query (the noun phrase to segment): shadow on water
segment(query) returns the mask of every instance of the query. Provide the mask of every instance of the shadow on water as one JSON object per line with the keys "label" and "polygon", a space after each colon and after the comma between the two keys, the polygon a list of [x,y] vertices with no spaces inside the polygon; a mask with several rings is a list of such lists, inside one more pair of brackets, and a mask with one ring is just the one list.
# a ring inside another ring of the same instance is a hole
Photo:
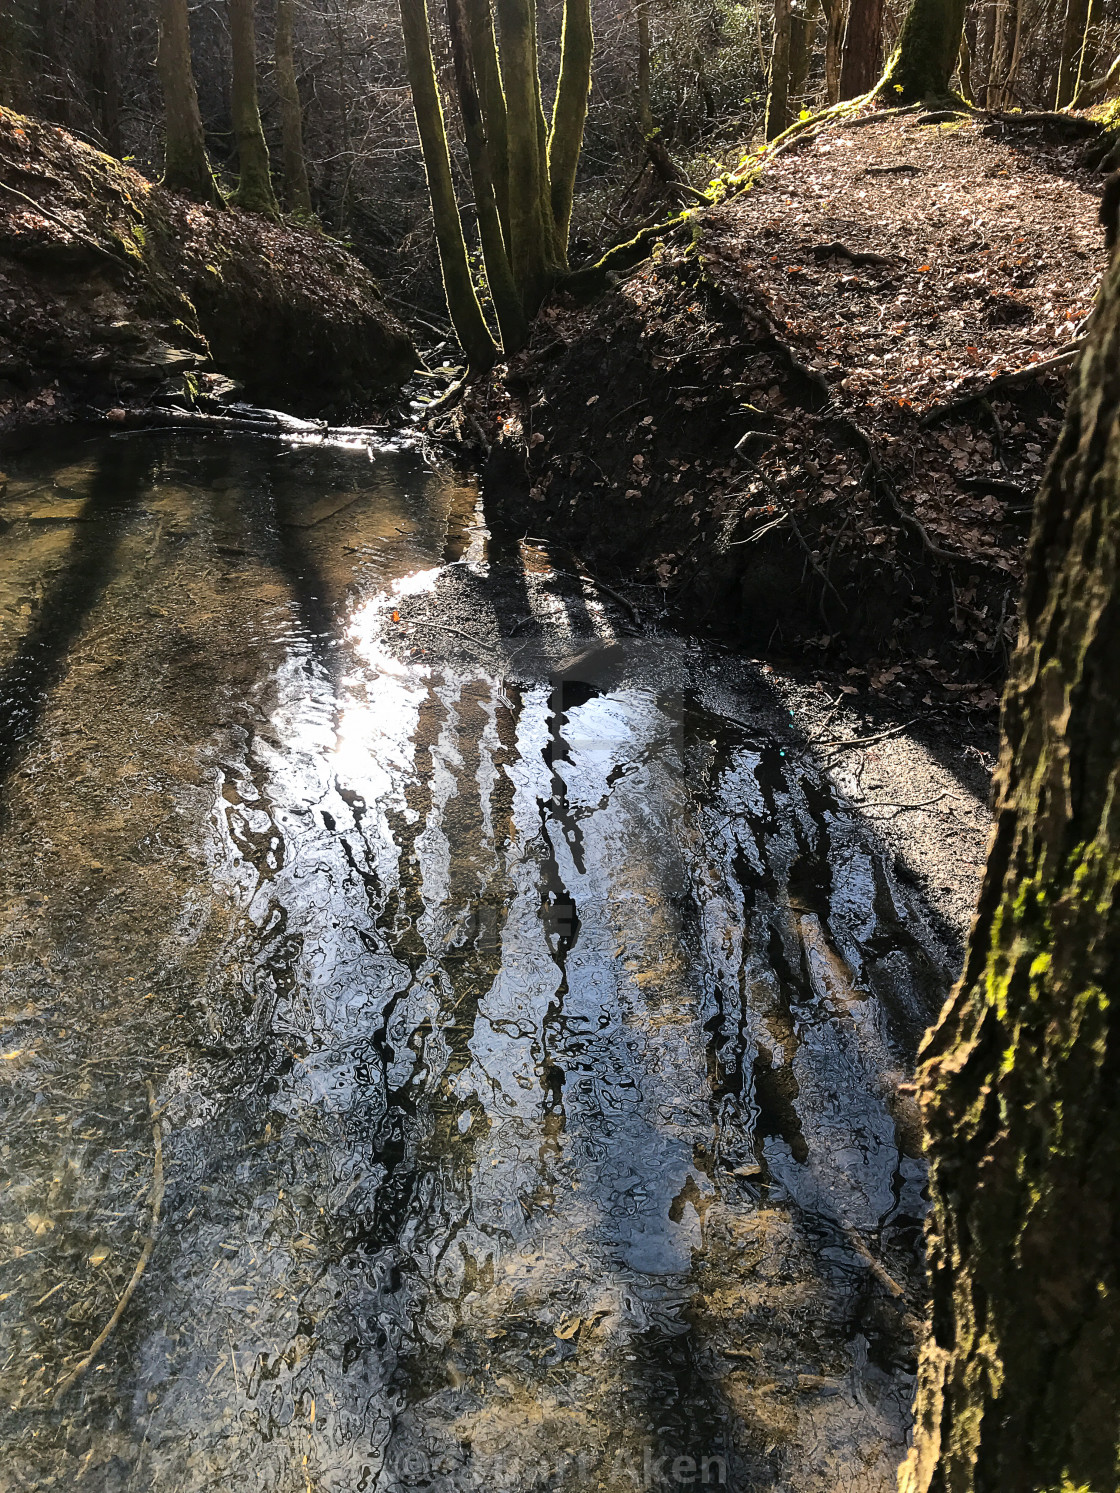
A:
{"label": "shadow on water", "polygon": [[70,651],[88,617],[111,578],[117,552],[152,470],[152,454],[141,441],[125,440],[103,443],[64,568],[44,598],[38,612],[11,662],[0,673],[0,785],[9,777],[18,756],[20,745],[34,731],[52,689],[65,671]]}

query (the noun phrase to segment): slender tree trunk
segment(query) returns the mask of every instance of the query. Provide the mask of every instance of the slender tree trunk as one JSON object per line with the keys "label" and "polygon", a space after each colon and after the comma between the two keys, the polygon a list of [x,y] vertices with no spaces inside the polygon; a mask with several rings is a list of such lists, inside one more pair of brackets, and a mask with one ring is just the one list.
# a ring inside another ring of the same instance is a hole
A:
{"label": "slender tree trunk", "polygon": [[1105,74],[1097,79],[1081,84],[1071,103],[1073,108],[1086,108],[1099,101],[1120,78],[1120,54],[1113,61]]}
{"label": "slender tree trunk", "polygon": [[840,99],[855,98],[869,91],[878,79],[881,67],[883,0],[851,0],[844,40],[839,92]]}
{"label": "slender tree trunk", "polygon": [[[60,124],[67,125],[70,118],[70,93],[66,67],[62,64],[59,37],[57,6],[56,0],[38,0],[37,15],[41,52],[44,66],[40,78],[40,89],[43,95],[41,103],[46,113]],[[47,94],[44,85],[48,80],[58,91],[53,97]]]}
{"label": "slender tree trunk", "polygon": [[506,94],[509,137],[510,259],[527,316],[534,316],[556,276],[551,260],[550,225],[545,221],[544,207],[549,198],[546,182],[542,182],[541,113],[532,9],[532,0],[498,0],[497,9],[500,37],[502,75]]}
{"label": "slender tree trunk", "polygon": [[454,189],[447,136],[437,82],[425,0],[399,0],[409,80],[431,198],[435,230],[449,314],[472,371],[481,372],[492,365],[498,353],[476,295]]}
{"label": "slender tree trunk", "polygon": [[447,0],[447,17],[454,70],[475,199],[475,204],[488,284],[506,353],[513,353],[523,346],[527,336],[528,326],[511,267],[496,200],[489,149],[477,84],[465,0]]}
{"label": "slender tree trunk", "polygon": [[[789,98],[795,102],[803,97],[810,67],[812,38],[820,0],[794,0],[791,9],[791,30],[789,76]],[[793,114],[792,102],[789,110]]]}
{"label": "slender tree trunk", "polygon": [[497,207],[507,250],[510,242],[509,204],[509,146],[506,102],[502,80],[490,0],[466,0],[474,68],[485,128]]}
{"label": "slender tree trunk", "polygon": [[1067,0],[1063,30],[1055,106],[1058,110],[1070,102],[1074,95],[1080,57],[1089,7],[1089,0]]}
{"label": "slender tree trunk", "polygon": [[825,86],[826,100],[830,105],[838,102],[840,94],[841,56],[842,40],[845,28],[846,8],[845,0],[824,0],[826,16],[825,71]]}
{"label": "slender tree trunk", "polygon": [[885,102],[906,103],[943,99],[949,94],[949,83],[957,64],[966,8],[965,0],[913,0],[904,22],[898,45],[876,90]]}
{"label": "slender tree trunk", "polygon": [[558,247],[565,263],[576,177],[587,113],[593,49],[593,32],[590,0],[565,0],[561,47],[561,62],[548,145],[548,160],[551,195],[551,209]]}
{"label": "slender tree trunk", "polygon": [[992,48],[986,93],[986,107],[994,111],[1006,107],[1008,99],[1007,85],[1009,78],[1011,53],[1013,48],[1013,32],[1017,24],[1018,7],[1017,0],[997,0],[994,15],[992,38]]}
{"label": "slender tree trunk", "polygon": [[774,0],[774,28],[770,67],[765,129],[766,140],[772,140],[790,125],[789,97],[790,48],[791,40],[791,15],[790,0]]}
{"label": "slender tree trunk", "polygon": [[644,138],[651,135],[655,128],[651,99],[651,44],[648,0],[635,0],[635,16],[638,47],[636,77],[636,105],[639,128]]}
{"label": "slender tree trunk", "polygon": [[100,131],[108,153],[118,157],[123,154],[120,114],[120,85],[113,9],[109,0],[94,0],[93,11],[94,67],[93,89],[97,102],[97,113]]}
{"label": "slender tree trunk", "polygon": [[216,207],[224,206],[208,160],[191,59],[187,0],[159,0],[159,37],[157,64],[164,100],[165,124],[164,186]]}
{"label": "slender tree trunk", "polygon": [[970,104],[973,100],[973,90],[971,74],[971,65],[972,55],[966,28],[962,35],[958,63],[959,89],[962,98]]}
{"label": "slender tree trunk", "polygon": [[289,211],[311,217],[312,208],[303,142],[302,113],[296,74],[293,41],[293,13],[292,0],[277,0],[275,27],[275,60],[282,121],[284,194]]}
{"label": "slender tree trunk", "polygon": [[1089,0],[1077,70],[1074,93],[1080,90],[1082,83],[1092,77],[1096,62],[1098,36],[1095,31],[1101,20],[1102,0]]}
{"label": "slender tree trunk", "polygon": [[0,0],[0,104],[21,111],[28,107],[28,81],[23,16],[14,0]]}
{"label": "slender tree trunk", "polygon": [[255,0],[228,0],[232,51],[232,113],[239,158],[239,185],[233,200],[238,207],[276,217],[278,209],[271,182],[269,155],[261,121],[257,89],[255,26],[254,22]]}
{"label": "slender tree trunk", "polygon": [[995,827],[961,981],[924,1045],[919,1080],[931,1165],[930,1247],[932,1315],[921,1355],[914,1446],[899,1476],[901,1493],[1112,1493],[1116,1489],[1120,1409],[1120,772],[1120,260],[1107,273],[1073,385],[1065,424],[1039,493],[1028,551],[1019,642],[1003,702],[1003,741],[995,791]]}

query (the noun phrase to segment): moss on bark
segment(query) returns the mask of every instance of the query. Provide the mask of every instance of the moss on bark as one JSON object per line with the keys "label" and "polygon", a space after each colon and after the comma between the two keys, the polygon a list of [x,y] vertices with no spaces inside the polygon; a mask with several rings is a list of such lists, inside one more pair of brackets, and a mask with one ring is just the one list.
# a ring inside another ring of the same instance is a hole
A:
{"label": "moss on bark", "polygon": [[274,217],[278,216],[278,208],[271,181],[269,154],[262,127],[257,91],[255,26],[254,22],[255,0],[229,0],[229,10],[232,58],[231,97],[233,121],[238,151],[239,184],[233,200],[237,207]]}
{"label": "moss on bark", "polygon": [[207,154],[191,59],[187,0],[160,0],[157,66],[164,98],[165,118],[165,149],[163,185],[212,206],[224,206]]}
{"label": "moss on bark", "polygon": [[446,130],[437,82],[425,0],[399,0],[409,79],[433,211],[434,225],[449,314],[472,371],[481,371],[493,365],[498,350],[487,326],[475,291],[454,189]]}
{"label": "moss on bark", "polygon": [[965,0],[912,0],[895,50],[877,87],[877,92],[886,102],[909,103],[943,99],[949,95],[949,84],[958,59],[966,9]]}
{"label": "moss on bark", "polygon": [[914,1447],[900,1474],[901,1493],[1114,1493],[1120,1479],[1120,692],[1116,685],[1120,643],[1120,261],[1110,268],[1075,380],[1065,425],[1038,498],[1027,563],[1020,638],[1005,695],[994,836],[962,979],[924,1046],[919,1077],[931,1159],[931,1322],[921,1358]]}
{"label": "moss on bark", "polygon": [[577,170],[587,112],[593,48],[593,33],[590,0],[565,0],[561,48],[561,67],[554,104],[548,147],[548,163],[550,182],[550,207],[560,251],[565,261]]}
{"label": "moss on bark", "polygon": [[292,0],[276,0],[275,53],[277,86],[280,99],[283,142],[283,173],[285,202],[290,211],[307,216],[311,216],[312,208],[303,141],[302,110],[298,89],[294,57]]}

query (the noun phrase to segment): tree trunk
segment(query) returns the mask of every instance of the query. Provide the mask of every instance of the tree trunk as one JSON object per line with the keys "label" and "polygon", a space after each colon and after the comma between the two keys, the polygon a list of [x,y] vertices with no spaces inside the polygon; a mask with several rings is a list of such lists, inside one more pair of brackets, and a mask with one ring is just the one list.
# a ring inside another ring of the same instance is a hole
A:
{"label": "tree trunk", "polygon": [[1070,102],[1074,96],[1079,61],[1084,35],[1090,0],[1067,0],[1062,39],[1055,107],[1060,109]]}
{"label": "tree trunk", "polygon": [[985,101],[987,109],[1002,110],[1007,104],[1007,80],[1012,43],[1011,31],[1015,23],[1018,8],[1015,0],[996,0],[992,25],[992,45]]}
{"label": "tree trunk", "polygon": [[94,72],[93,89],[97,102],[97,114],[100,131],[108,153],[120,157],[123,153],[120,114],[120,85],[114,19],[109,0],[94,0],[93,9]]}
{"label": "tree trunk", "polygon": [[825,90],[827,103],[831,105],[840,100],[841,44],[845,28],[846,8],[845,0],[824,0],[826,17],[825,68]]}
{"label": "tree trunk", "polygon": [[512,271],[497,205],[489,149],[476,79],[465,0],[447,0],[447,14],[453,64],[475,199],[475,205],[488,283],[501,334],[504,350],[508,355],[516,351],[526,342],[528,327]]}
{"label": "tree trunk", "polygon": [[774,0],[774,31],[770,67],[765,129],[766,140],[772,140],[790,125],[789,99],[790,46],[791,42],[791,15],[790,0]]}
{"label": "tree trunk", "polygon": [[294,56],[292,0],[277,0],[275,27],[275,60],[282,121],[284,197],[289,211],[311,217],[312,208],[303,142],[302,111],[297,82]]}
{"label": "tree trunk", "polygon": [[971,74],[971,66],[972,54],[966,28],[962,35],[958,63],[959,89],[962,99],[971,104],[974,98]]}
{"label": "tree trunk", "polygon": [[271,182],[269,155],[261,121],[257,91],[255,27],[254,22],[255,0],[228,0],[232,51],[232,80],[231,91],[233,122],[238,151],[239,169],[239,185],[233,200],[238,207],[276,217],[278,209]]}
{"label": "tree trunk", "polygon": [[1030,1493],[1116,1489],[1120,1401],[1120,779],[1120,258],[1108,270],[1073,385],[1066,420],[1037,500],[1027,559],[1020,637],[1003,703],[1003,741],[995,791],[995,827],[962,979],[923,1048],[919,1079],[931,1164],[930,1248],[932,1316],[921,1356],[914,1446],[899,1476],[901,1493]]}
{"label": "tree trunk", "polygon": [[648,0],[635,0],[635,17],[638,49],[636,75],[636,106],[639,129],[643,137],[651,135],[655,129],[651,99],[651,48]]}
{"label": "tree trunk", "polygon": [[882,36],[883,0],[851,0],[844,39],[839,91],[839,99],[855,98],[869,91],[880,76]]}
{"label": "tree trunk", "polygon": [[532,0],[498,0],[497,9],[500,34],[501,66],[506,95],[509,138],[510,260],[526,314],[533,317],[554,281],[556,269],[551,262],[551,225],[545,221],[544,208],[549,199],[546,182],[542,182],[541,111],[532,8]]}
{"label": "tree trunk", "polygon": [[509,208],[509,153],[507,113],[490,0],[466,0],[472,56],[487,140],[496,201],[504,239],[508,250],[510,239]]}
{"label": "tree trunk", "polygon": [[21,111],[28,107],[27,68],[23,19],[16,4],[11,0],[0,0],[0,105]]}
{"label": "tree trunk", "polygon": [[433,59],[426,0],[399,0],[408,74],[431,200],[435,230],[449,314],[472,373],[484,371],[494,363],[498,352],[482,313],[471,274],[468,256],[454,191],[448,142]]}
{"label": "tree trunk", "polygon": [[904,22],[898,45],[876,90],[885,102],[904,104],[945,99],[949,94],[949,83],[957,64],[966,8],[965,0],[913,0]]}
{"label": "tree trunk", "polygon": [[157,64],[164,100],[165,118],[165,147],[163,185],[172,190],[181,192],[205,204],[222,207],[224,203],[212,173],[207,154],[191,59],[187,0],[159,0],[159,36]]}
{"label": "tree trunk", "polygon": [[559,254],[564,263],[566,259],[577,168],[581,151],[590,89],[593,37],[590,0],[565,0],[561,46],[561,62],[548,145],[548,162],[551,197],[550,204]]}
{"label": "tree trunk", "polygon": [[1075,93],[1081,89],[1082,83],[1092,78],[1096,66],[1099,36],[1097,29],[1101,20],[1102,0],[1089,0],[1075,80]]}
{"label": "tree trunk", "polygon": [[790,107],[791,114],[795,103],[803,98],[808,76],[811,59],[811,46],[818,8],[818,0],[797,0],[791,7],[791,29],[789,75],[789,96],[793,103]]}

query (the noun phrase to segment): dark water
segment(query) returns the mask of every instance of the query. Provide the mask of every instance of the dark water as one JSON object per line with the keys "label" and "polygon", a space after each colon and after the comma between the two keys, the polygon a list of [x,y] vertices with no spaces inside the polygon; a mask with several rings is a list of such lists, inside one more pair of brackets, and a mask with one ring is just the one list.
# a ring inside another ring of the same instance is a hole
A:
{"label": "dark water", "polygon": [[[906,1103],[894,1091],[945,982],[930,935],[864,828],[841,811],[815,768],[681,643],[635,637],[588,593],[575,608],[530,549],[488,546],[473,487],[406,450],[353,451],[151,436],[60,442],[9,458],[0,511],[0,1158],[0,1487],[114,1490],[624,1489],[694,1487],[889,1490],[905,1435],[922,1177]],[[116,1330],[85,1372],[58,1393],[110,1317],[153,1231],[154,1247]],[[154,1102],[166,1191],[153,1229]],[[421,604],[427,628],[392,622]]]}

